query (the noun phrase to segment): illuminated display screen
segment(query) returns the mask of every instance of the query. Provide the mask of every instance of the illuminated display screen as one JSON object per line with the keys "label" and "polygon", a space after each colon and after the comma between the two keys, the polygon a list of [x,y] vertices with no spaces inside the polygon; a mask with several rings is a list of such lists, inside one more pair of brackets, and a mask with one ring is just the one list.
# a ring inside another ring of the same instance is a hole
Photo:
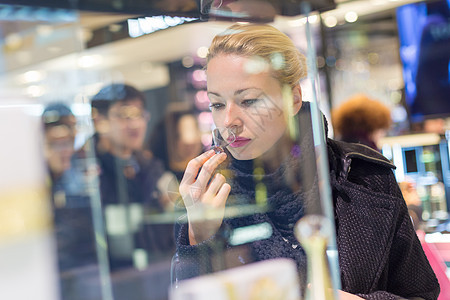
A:
{"label": "illuminated display screen", "polygon": [[400,54],[403,65],[403,73],[405,84],[406,103],[409,110],[411,122],[419,122],[428,118],[445,117],[450,115],[450,103],[449,99],[450,89],[450,0],[445,0],[430,2],[425,2],[403,6],[397,9],[398,28],[400,44]]}

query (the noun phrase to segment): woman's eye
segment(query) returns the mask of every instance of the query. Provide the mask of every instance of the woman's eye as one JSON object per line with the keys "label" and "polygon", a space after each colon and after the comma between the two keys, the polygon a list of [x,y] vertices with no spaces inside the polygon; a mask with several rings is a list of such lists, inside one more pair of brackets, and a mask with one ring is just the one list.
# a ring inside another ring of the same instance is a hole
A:
{"label": "woman's eye", "polygon": [[243,100],[241,103],[242,106],[246,106],[247,107],[252,105],[258,101],[260,100],[258,99],[245,99],[247,100]]}
{"label": "woman's eye", "polygon": [[224,104],[220,103],[211,103],[209,106],[210,110],[218,110],[224,107]]}

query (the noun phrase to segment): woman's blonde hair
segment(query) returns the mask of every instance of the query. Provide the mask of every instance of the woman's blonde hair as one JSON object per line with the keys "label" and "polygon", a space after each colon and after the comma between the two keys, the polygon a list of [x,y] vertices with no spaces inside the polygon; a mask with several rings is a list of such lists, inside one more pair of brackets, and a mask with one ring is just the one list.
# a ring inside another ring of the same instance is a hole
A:
{"label": "woman's blonde hair", "polygon": [[298,84],[299,80],[306,77],[307,72],[306,59],[304,55],[299,52],[289,37],[272,26],[263,24],[236,24],[231,26],[224,32],[215,36],[211,44],[207,58],[207,62],[219,54],[233,54],[248,57],[258,57],[264,59],[266,63],[269,63],[274,75],[282,84],[286,84],[292,87]]}

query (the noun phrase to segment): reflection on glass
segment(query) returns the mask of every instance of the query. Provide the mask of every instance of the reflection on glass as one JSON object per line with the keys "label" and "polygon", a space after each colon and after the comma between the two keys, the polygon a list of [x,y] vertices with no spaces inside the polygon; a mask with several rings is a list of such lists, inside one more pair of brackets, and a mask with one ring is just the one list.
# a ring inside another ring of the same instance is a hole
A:
{"label": "reflection on glass", "polygon": [[216,154],[218,154],[224,152],[226,147],[236,141],[236,137],[233,131],[229,128],[219,127],[220,128],[215,128],[212,132],[213,144],[212,146]]}
{"label": "reflection on glass", "polygon": [[308,283],[309,287],[306,291],[305,300],[331,300],[335,299],[333,292],[331,281],[330,272],[326,258],[326,251],[332,231],[332,223],[326,218],[319,215],[308,215],[299,220],[296,225],[295,230],[296,237],[300,242],[305,250],[308,258]]}

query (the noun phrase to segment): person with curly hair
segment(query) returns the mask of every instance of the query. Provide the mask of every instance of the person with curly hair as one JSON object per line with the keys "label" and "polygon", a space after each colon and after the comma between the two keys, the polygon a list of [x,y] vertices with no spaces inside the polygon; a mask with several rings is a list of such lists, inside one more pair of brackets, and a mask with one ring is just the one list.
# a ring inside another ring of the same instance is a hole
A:
{"label": "person with curly hair", "polygon": [[378,140],[384,136],[389,128],[392,122],[389,108],[378,100],[374,100],[363,94],[359,94],[349,98],[338,107],[332,110],[332,121],[336,136],[336,139],[347,142],[363,144],[379,151],[377,144]]}

